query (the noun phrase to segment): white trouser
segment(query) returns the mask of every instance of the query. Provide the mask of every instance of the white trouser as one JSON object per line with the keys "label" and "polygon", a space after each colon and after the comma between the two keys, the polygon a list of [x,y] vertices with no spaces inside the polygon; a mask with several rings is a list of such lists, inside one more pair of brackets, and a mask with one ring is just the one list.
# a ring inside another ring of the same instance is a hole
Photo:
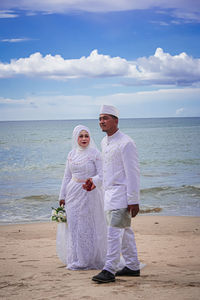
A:
{"label": "white trouser", "polygon": [[106,261],[105,265],[103,269],[104,269],[114,274],[116,273],[120,260],[120,254],[121,252],[124,259],[125,263],[125,264],[128,268],[133,270],[137,270],[140,268],[140,264],[138,260],[137,251],[135,240],[134,233],[130,226],[122,229],[123,228],[112,227],[108,227],[107,240],[108,244],[107,245],[107,250]]}

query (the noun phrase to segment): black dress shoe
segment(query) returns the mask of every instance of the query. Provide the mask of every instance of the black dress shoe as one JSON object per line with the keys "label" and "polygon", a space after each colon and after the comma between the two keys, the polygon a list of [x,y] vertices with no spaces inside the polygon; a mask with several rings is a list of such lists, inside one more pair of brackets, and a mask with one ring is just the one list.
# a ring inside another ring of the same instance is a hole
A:
{"label": "black dress shoe", "polygon": [[125,267],[121,270],[116,272],[115,276],[140,276],[140,269],[138,270],[132,270],[127,267]]}
{"label": "black dress shoe", "polygon": [[102,283],[114,282],[115,280],[115,275],[114,275],[110,272],[106,270],[102,270],[101,272],[92,278],[92,280],[97,282]]}

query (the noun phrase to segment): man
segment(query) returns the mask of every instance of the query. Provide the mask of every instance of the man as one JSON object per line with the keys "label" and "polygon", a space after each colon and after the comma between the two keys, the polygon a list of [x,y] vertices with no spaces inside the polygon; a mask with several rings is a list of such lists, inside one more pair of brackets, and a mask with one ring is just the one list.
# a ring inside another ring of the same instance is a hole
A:
{"label": "man", "polygon": [[[118,128],[118,112],[115,107],[107,105],[103,105],[100,112],[99,123],[102,130],[107,134],[102,141],[103,169],[103,185],[105,193],[105,198],[104,202],[108,226],[107,247],[107,253],[105,265],[102,271],[91,279],[94,281],[104,283],[115,281],[115,276],[140,276],[140,264],[138,260],[137,251],[134,234],[131,228],[131,217],[135,217],[139,211],[139,169],[138,157],[135,144],[131,138],[123,133]],[[121,252],[125,262],[125,267],[116,273],[120,260],[120,254]]]}

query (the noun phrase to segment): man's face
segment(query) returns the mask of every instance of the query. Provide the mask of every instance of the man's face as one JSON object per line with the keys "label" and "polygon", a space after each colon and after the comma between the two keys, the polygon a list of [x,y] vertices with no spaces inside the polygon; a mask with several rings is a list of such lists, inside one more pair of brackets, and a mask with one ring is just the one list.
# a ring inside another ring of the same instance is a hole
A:
{"label": "man's face", "polygon": [[116,132],[118,125],[118,119],[114,118],[110,115],[106,114],[100,114],[99,120],[99,124],[103,132],[105,132],[109,135],[111,135]]}

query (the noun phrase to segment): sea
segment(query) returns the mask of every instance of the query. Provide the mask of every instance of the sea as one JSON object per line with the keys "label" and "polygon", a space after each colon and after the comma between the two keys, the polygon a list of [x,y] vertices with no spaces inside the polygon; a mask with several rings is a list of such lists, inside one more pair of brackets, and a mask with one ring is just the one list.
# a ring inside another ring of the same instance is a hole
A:
{"label": "sea", "polygon": [[[80,123],[89,127],[93,138],[99,149],[101,140],[105,134],[99,128],[98,120],[54,120],[52,121],[0,121],[0,224],[29,223],[50,221],[52,207],[58,207],[58,197],[65,166],[67,155],[71,148],[71,140],[73,128]],[[200,117],[196,118],[167,118],[121,119],[119,123],[120,129],[134,139],[138,150],[141,174],[140,214],[178,216],[200,216]]]}

